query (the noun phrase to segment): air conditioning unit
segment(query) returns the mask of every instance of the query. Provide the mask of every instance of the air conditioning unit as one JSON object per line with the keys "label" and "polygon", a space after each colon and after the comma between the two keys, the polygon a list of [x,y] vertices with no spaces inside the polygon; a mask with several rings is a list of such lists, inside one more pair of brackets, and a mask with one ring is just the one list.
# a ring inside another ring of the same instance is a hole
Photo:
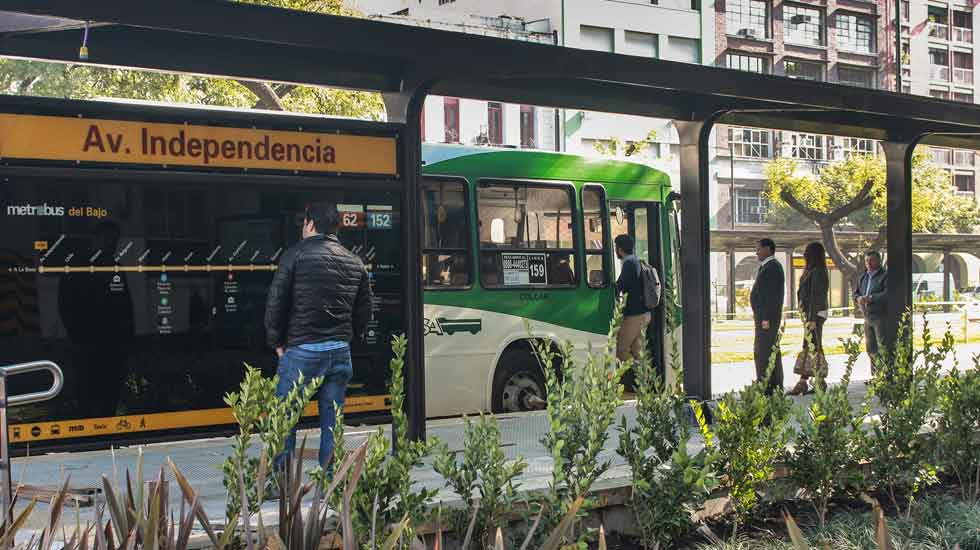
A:
{"label": "air conditioning unit", "polygon": [[757,29],[753,28],[742,28],[737,31],[737,36],[747,38],[757,38],[758,34]]}
{"label": "air conditioning unit", "polygon": [[809,24],[812,22],[812,16],[808,15],[801,15],[793,15],[790,19],[790,23],[794,25]]}

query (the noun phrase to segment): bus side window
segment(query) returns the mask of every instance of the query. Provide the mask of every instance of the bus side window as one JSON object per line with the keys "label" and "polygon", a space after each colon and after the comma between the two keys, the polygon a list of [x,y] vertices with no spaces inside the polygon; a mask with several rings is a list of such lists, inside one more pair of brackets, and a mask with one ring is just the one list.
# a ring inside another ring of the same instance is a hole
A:
{"label": "bus side window", "polygon": [[472,284],[470,252],[470,228],[466,181],[428,178],[421,185],[421,199],[423,214],[423,230],[422,257],[423,279],[426,289],[467,288]]}
{"label": "bus side window", "polygon": [[480,279],[483,286],[489,288],[574,288],[579,285],[578,266],[576,262],[576,215],[574,189],[571,185],[496,181],[479,183],[477,194],[477,201],[480,255]]}
{"label": "bus side window", "polygon": [[607,209],[604,187],[596,185],[587,185],[582,188],[581,195],[583,211],[585,251],[585,263],[589,288],[604,288],[608,286],[608,237],[606,229]]}

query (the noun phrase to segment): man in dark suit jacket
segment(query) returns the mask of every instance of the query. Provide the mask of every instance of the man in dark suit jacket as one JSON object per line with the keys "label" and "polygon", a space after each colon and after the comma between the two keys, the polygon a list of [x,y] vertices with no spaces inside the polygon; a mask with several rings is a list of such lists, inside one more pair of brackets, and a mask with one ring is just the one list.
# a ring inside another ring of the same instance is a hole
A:
{"label": "man in dark suit jacket", "polygon": [[766,380],[772,354],[776,353],[774,367],[767,384],[767,393],[783,392],[783,373],[781,352],[777,346],[782,316],[785,286],[785,278],[783,268],[775,258],[775,244],[772,239],[764,238],[759,241],[756,252],[760,264],[750,298],[755,326],[754,347],[754,355],[757,379]]}
{"label": "man in dark suit jacket", "polygon": [[853,297],[863,313],[865,321],[864,329],[866,344],[866,350],[871,360],[872,372],[875,368],[875,360],[881,346],[888,346],[884,326],[886,314],[887,280],[887,271],[882,265],[880,253],[873,250],[865,253],[865,260],[866,272],[861,276]]}

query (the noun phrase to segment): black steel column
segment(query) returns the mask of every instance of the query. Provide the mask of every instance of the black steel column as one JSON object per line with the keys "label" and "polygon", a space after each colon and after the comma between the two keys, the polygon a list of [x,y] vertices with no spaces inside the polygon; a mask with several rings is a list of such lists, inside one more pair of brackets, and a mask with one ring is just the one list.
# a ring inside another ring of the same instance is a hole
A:
{"label": "black steel column", "polygon": [[402,179],[404,195],[402,211],[403,281],[405,332],[408,344],[404,370],[405,378],[405,409],[408,425],[408,435],[411,440],[424,440],[426,436],[426,405],[424,350],[424,320],[420,244],[421,239],[419,189],[421,178],[421,115],[429,85],[406,86],[403,82],[403,90],[397,93],[383,94],[389,121],[404,122],[404,129],[399,138],[400,175]]}
{"label": "black steel column", "polygon": [[912,155],[917,140],[889,140],[882,143],[886,159],[887,215],[887,315],[886,334],[894,343],[902,315],[912,306],[912,177]]}
{"label": "black steel column", "polygon": [[710,328],[711,322],[710,298],[711,286],[710,276],[709,177],[709,142],[712,125],[724,113],[718,113],[702,120],[688,121],[674,121],[680,140],[681,239],[681,298],[683,319],[682,344],[685,392],[690,396],[706,400],[711,398]]}

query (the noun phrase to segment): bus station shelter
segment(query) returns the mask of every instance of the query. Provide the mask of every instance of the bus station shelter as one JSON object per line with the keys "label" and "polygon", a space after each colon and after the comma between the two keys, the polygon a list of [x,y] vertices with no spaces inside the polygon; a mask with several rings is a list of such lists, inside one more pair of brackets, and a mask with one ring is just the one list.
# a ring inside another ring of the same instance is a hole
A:
{"label": "bus station shelter", "polygon": [[[709,138],[713,125],[721,123],[881,139],[887,162],[887,204],[890,328],[895,332],[900,315],[912,304],[911,155],[918,143],[980,149],[980,106],[934,99],[659,60],[492,38],[365,20],[306,13],[220,0],[170,0],[166,2],[133,2],[129,0],[0,0],[0,55],[7,56],[375,91],[384,94],[389,124],[394,124],[398,138],[397,177],[404,191],[402,244],[407,266],[403,283],[409,355],[406,370],[406,399],[412,437],[425,438],[425,405],[422,294],[419,246],[420,121],[424,98],[432,94],[674,119],[680,136],[681,243],[684,379],[688,394],[706,399],[711,397],[710,341],[709,208]],[[79,60],[79,48],[86,21],[93,31],[87,60]]]}

